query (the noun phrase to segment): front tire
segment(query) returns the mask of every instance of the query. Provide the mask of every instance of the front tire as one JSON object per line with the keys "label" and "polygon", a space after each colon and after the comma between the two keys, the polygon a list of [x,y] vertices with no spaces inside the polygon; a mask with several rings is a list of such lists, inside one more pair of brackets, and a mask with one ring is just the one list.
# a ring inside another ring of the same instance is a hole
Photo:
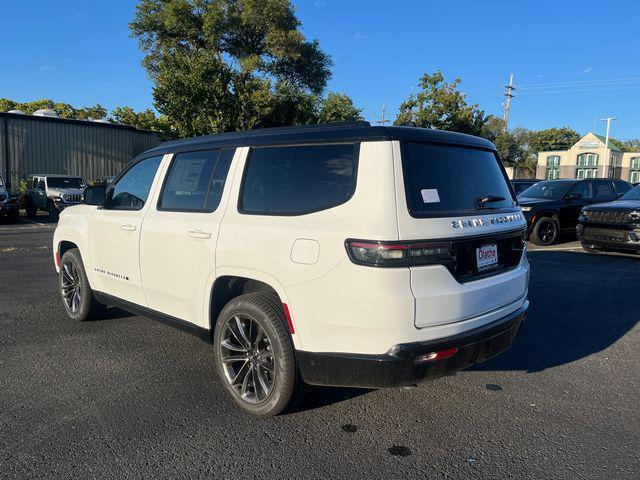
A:
{"label": "front tire", "polygon": [[67,314],[72,320],[81,321],[96,318],[102,309],[102,305],[94,298],[92,290],[89,284],[79,250],[75,248],[64,253],[60,262],[59,287],[61,298]]}
{"label": "front tire", "polygon": [[535,223],[530,236],[533,243],[540,246],[547,246],[552,245],[556,241],[559,234],[559,225],[555,219],[547,217],[542,217]]}
{"label": "front tire", "polygon": [[217,371],[223,385],[237,406],[249,414],[260,417],[275,416],[288,407],[292,407],[300,399],[303,383],[295,362],[293,343],[287,329],[285,315],[279,300],[268,294],[257,293],[244,295],[234,298],[224,307],[217,320],[214,335],[214,358]]}

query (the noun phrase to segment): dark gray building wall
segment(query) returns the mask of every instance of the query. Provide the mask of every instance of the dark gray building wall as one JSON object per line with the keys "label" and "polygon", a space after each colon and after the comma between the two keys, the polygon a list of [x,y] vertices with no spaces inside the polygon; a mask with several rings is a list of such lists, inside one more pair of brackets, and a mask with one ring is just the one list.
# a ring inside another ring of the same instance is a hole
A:
{"label": "dark gray building wall", "polygon": [[[0,113],[0,170],[7,181],[11,181],[14,190],[19,180],[35,173],[79,175],[88,180],[102,176],[115,175],[135,156],[159,144],[160,141],[155,133],[126,126],[101,123],[22,115]],[[7,158],[8,162],[9,175],[7,175]]]}

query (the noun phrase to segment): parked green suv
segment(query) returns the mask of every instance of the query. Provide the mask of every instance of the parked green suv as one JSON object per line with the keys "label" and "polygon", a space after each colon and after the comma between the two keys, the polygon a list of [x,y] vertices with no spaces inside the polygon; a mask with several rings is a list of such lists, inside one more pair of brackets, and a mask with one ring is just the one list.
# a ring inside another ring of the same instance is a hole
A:
{"label": "parked green suv", "polygon": [[81,177],[60,175],[29,175],[27,182],[27,186],[25,194],[25,206],[27,217],[32,217],[36,215],[38,210],[46,210],[49,214],[50,220],[57,221],[61,211],[68,207],[81,203],[83,191],[86,186],[85,182]]}

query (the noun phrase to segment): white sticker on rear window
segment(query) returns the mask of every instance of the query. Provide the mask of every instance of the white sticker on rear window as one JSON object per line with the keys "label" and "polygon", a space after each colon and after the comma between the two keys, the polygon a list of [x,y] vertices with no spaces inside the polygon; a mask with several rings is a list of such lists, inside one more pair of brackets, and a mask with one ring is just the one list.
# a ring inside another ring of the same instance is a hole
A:
{"label": "white sticker on rear window", "polygon": [[437,189],[422,189],[421,191],[423,202],[424,203],[439,203],[440,201],[439,195]]}

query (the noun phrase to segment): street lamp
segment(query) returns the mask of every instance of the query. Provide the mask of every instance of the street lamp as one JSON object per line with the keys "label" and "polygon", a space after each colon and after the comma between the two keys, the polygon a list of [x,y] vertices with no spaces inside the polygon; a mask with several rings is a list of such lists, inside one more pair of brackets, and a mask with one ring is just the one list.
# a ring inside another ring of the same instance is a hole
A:
{"label": "street lamp", "polygon": [[605,151],[603,163],[603,173],[602,178],[609,178],[609,175],[607,173],[608,148],[609,138],[610,127],[611,121],[617,119],[617,117],[608,117],[600,120],[608,122],[607,123],[605,139]]}

